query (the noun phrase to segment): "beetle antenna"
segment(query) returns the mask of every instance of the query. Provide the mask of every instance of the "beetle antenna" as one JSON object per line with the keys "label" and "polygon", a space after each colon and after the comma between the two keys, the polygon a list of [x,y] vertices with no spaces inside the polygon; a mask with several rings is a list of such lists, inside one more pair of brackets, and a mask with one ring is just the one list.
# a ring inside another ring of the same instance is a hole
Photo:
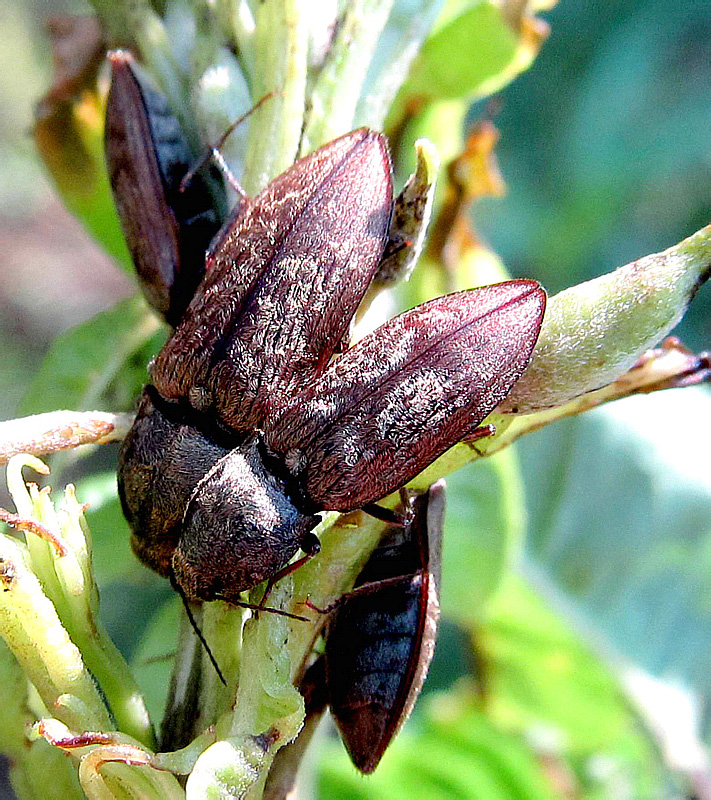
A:
{"label": "beetle antenna", "polygon": [[[170,578],[171,584],[180,597],[188,619],[195,633],[206,652],[222,683],[226,686],[227,684],[224,676],[192,612],[188,599],[172,573],[171,571]],[[306,617],[279,609],[241,601],[235,601],[229,600],[231,604],[258,612],[262,611],[278,615],[305,622],[311,621]]]}
{"label": "beetle antenna", "polygon": [[184,192],[196,175],[209,161],[213,160],[236,192],[244,199],[246,195],[227,165],[220,151],[226,141],[234,130],[267,101],[279,93],[278,90],[272,90],[258,101],[244,114],[231,124],[218,140],[212,145],[207,147],[199,159],[181,180],[180,191]]}
{"label": "beetle antenna", "polygon": [[191,609],[187,598],[171,571],[170,580],[173,587],[179,595],[181,599],[188,619],[198,639],[204,648],[219,678],[223,685],[227,686],[227,682],[202,632],[196,621]]}
{"label": "beetle antenna", "polygon": [[249,609],[258,613],[261,612],[271,613],[280,616],[305,622],[310,622],[309,618],[277,608],[247,602],[240,600],[224,600],[232,605]]}

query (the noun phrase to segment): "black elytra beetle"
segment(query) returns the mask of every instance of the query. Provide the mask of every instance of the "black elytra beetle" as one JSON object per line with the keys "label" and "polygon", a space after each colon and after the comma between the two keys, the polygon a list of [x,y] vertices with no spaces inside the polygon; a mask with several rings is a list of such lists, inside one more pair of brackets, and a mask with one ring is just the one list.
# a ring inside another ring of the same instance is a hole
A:
{"label": "black elytra beetle", "polygon": [[439,595],[442,531],[444,512],[444,483],[440,481],[423,494],[414,498],[404,526],[390,527],[357,579],[356,588],[339,603],[327,627],[325,655],[325,676],[328,704],[342,740],[355,766],[366,775],[374,771],[387,748],[408,717],[423,685],[434,651],[439,621]]}
{"label": "black elytra beetle", "polygon": [[199,171],[182,191],[181,182],[195,161],[195,157],[165,97],[136,69],[131,54],[117,49],[108,54],[111,71],[111,86],[107,102],[105,137],[106,158],[119,219],[134,262],[142,290],[153,307],[173,326],[181,319],[203,275],[206,249],[221,226],[226,199],[223,185],[218,176],[208,170]]}
{"label": "black elytra beetle", "polygon": [[300,548],[309,555],[319,550],[314,528],[322,510],[349,511],[372,504],[409,481],[446,450],[472,431],[504,398],[527,364],[542,322],[546,294],[535,281],[513,281],[446,296],[400,314],[333,361],[375,272],[387,241],[393,201],[389,152],[383,135],[363,127],[333,141],[293,165],[254,199],[245,201],[215,237],[206,255],[204,275],[173,334],[150,367],[151,381],[140,398],[137,418],[121,449],[118,471],[119,495],[132,530],[134,551],[147,565],[173,580],[187,599],[239,601],[240,592],[279,575]]}

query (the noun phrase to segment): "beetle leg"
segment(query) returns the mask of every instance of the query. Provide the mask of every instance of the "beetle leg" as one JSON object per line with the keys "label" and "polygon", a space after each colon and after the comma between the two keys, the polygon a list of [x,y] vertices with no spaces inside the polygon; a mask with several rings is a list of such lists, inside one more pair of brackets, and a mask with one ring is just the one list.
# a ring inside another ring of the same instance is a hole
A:
{"label": "beetle leg", "polygon": [[395,510],[383,507],[375,503],[369,503],[361,507],[363,511],[370,516],[387,523],[393,525],[400,527],[404,527],[408,519],[408,515]]}
{"label": "beetle leg", "polygon": [[488,424],[483,426],[479,426],[475,428],[463,437],[461,441],[467,444],[472,444],[480,440],[480,439],[495,435],[496,431],[496,426],[492,424]]}
{"label": "beetle leg", "polygon": [[[311,530],[304,538],[300,546],[305,555],[301,557],[292,563],[287,565],[270,578],[260,604],[253,606],[256,612],[255,617],[261,610],[270,611],[274,611],[274,609],[269,609],[264,605],[273,587],[277,582],[291,573],[310,560],[320,552],[321,546],[318,537]],[[299,619],[304,619],[304,618],[284,612],[278,612]],[[253,607],[246,605],[245,603],[245,607]]]}

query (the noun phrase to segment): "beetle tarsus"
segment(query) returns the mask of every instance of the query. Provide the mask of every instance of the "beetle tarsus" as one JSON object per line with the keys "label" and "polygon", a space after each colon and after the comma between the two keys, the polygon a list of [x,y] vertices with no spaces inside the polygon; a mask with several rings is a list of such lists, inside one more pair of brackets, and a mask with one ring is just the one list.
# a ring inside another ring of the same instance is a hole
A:
{"label": "beetle tarsus", "polygon": [[368,503],[363,506],[362,510],[371,517],[395,526],[404,527],[407,522],[408,517],[407,513],[404,514],[392,509],[381,506],[375,503]]}
{"label": "beetle tarsus", "polygon": [[488,425],[479,426],[463,437],[462,442],[470,445],[484,438],[492,436],[496,434],[496,426],[492,424],[486,424]]}

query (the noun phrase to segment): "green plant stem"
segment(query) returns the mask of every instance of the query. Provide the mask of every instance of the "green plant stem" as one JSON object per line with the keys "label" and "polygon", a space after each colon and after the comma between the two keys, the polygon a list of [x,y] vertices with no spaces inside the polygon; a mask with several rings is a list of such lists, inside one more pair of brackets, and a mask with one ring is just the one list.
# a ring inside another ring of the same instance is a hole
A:
{"label": "green plant stem", "polygon": [[319,72],[312,88],[310,107],[301,147],[301,155],[305,155],[315,148],[352,128],[356,107],[375,47],[392,8],[393,0],[355,0],[346,5],[336,39],[330,49],[326,62]]}
{"label": "green plant stem", "polygon": [[243,178],[243,187],[248,195],[253,195],[295,161],[304,117],[308,46],[308,31],[305,15],[297,0],[265,0],[256,7],[256,26],[254,38],[254,70],[251,77],[253,99],[258,99],[273,91],[277,93],[269,102],[262,105],[255,113],[250,132],[247,161]]}
{"label": "green plant stem", "polygon": [[649,255],[592,280],[567,289],[550,298],[539,338],[528,367],[502,406],[504,410],[529,411],[560,406],[578,396],[614,382],[628,370],[646,350],[654,346],[680,321],[696,291],[708,278],[711,271],[711,224],[676,245],[660,253]]}

